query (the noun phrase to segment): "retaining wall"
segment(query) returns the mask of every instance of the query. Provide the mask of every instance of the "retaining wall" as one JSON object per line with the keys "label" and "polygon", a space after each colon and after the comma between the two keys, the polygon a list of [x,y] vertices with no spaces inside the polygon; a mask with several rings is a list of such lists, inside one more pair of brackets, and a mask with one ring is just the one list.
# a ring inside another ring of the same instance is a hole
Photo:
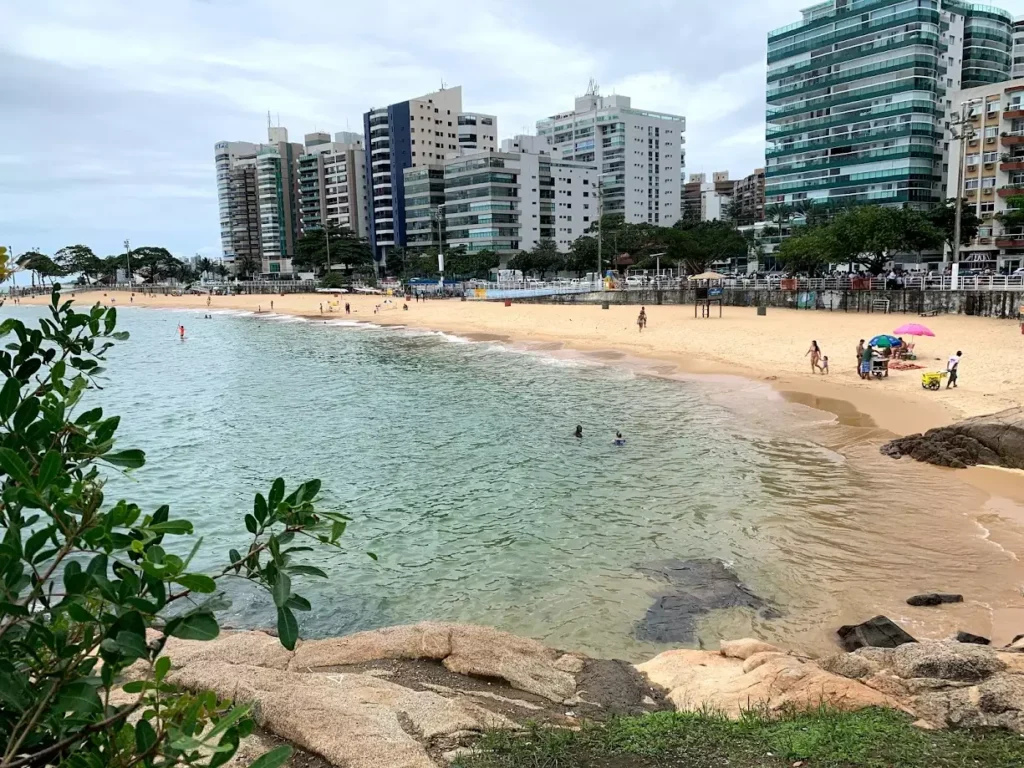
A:
{"label": "retaining wall", "polygon": [[[874,308],[874,302],[888,300],[890,312],[917,314],[929,312],[1016,319],[1024,306],[1024,294],[1019,291],[952,291],[930,290],[874,291],[854,290],[792,291],[725,288],[722,296],[723,306],[761,307],[854,312],[881,311]],[[565,303],[596,304],[606,301],[611,304],[634,305],[692,304],[696,301],[694,289],[629,289],[521,299],[515,300],[532,303]]]}

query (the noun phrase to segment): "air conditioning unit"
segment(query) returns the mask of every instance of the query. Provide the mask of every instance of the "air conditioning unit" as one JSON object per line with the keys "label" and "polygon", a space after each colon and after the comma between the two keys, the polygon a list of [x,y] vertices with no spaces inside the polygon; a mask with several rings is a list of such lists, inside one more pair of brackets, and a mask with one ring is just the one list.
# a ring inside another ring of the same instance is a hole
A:
{"label": "air conditioning unit", "polygon": [[996,141],[996,137],[987,137],[986,139],[986,143],[993,143]]}
{"label": "air conditioning unit", "polygon": [[991,188],[985,188],[984,190],[984,194],[987,195],[992,195],[993,193],[993,189]]}

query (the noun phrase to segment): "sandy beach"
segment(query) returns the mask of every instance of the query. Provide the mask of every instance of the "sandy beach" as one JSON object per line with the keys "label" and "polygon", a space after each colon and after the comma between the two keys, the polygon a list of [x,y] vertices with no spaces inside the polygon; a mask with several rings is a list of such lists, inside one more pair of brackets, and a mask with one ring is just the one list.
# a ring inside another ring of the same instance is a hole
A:
{"label": "sandy beach", "polygon": [[[694,319],[692,305],[647,307],[648,327],[640,334],[636,328],[637,306],[617,306],[514,304],[510,307],[494,302],[439,300],[410,303],[407,312],[399,308],[375,313],[382,296],[344,296],[353,310],[348,319],[445,331],[473,338],[559,345],[611,359],[624,355],[666,361],[684,372],[730,374],[765,381],[798,402],[842,415],[852,406],[882,428],[900,434],[921,431],[958,420],[1020,405],[1024,398],[1024,338],[1017,323],[980,317],[887,315],[771,309],[761,318],[753,308],[724,307],[722,318]],[[947,358],[959,349],[964,352],[958,389],[935,392],[922,389],[919,370],[893,371],[888,379],[863,381],[856,374],[855,351],[859,340],[888,332],[907,322],[924,322],[937,336],[916,339],[917,364],[934,371],[944,370]],[[311,294],[212,296],[210,310],[230,309],[271,312],[304,316],[318,318],[323,304],[325,320],[340,316],[328,312],[329,297]],[[206,297],[146,296],[136,293],[132,305],[144,307],[206,309]],[[828,377],[812,372],[806,352],[813,338],[831,363]],[[128,293],[78,292],[81,302],[130,303]],[[23,303],[46,303],[49,297],[36,297]]]}

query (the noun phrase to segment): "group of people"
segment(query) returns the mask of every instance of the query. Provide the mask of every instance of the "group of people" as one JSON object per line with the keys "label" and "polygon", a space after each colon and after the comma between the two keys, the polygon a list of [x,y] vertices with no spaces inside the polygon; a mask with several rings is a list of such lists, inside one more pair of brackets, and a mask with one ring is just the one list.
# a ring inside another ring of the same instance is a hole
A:
{"label": "group of people", "polygon": [[[626,446],[626,440],[620,431],[617,431],[615,437],[612,442],[616,446]],[[583,429],[582,425],[577,425],[573,436],[578,439],[583,439]]]}

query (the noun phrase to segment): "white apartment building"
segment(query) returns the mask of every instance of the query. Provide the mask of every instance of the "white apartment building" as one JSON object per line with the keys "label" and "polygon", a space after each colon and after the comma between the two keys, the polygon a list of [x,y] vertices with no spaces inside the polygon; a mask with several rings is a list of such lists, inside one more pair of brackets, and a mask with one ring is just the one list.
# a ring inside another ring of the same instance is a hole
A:
{"label": "white apartment building", "polygon": [[227,264],[233,263],[237,254],[253,252],[253,256],[258,254],[259,222],[258,216],[249,217],[248,193],[253,191],[247,188],[245,168],[254,175],[255,159],[261,145],[249,142],[220,141],[215,144],[215,162],[222,250],[222,257]]}
{"label": "white apartment building", "polygon": [[1012,52],[1011,77],[1014,79],[1024,78],[1024,16],[1015,17],[1012,27]]}
{"label": "white apartment building", "polygon": [[366,196],[365,150],[361,133],[337,132],[333,141],[328,133],[308,134],[305,138],[306,152],[299,158],[300,234],[312,229],[322,229],[324,225],[348,229],[360,237],[368,237],[368,216]]}
{"label": "white apartment building", "polygon": [[969,124],[957,129],[963,133],[967,144],[961,150],[961,139],[955,138],[950,141],[946,198],[962,197],[966,206],[972,207],[982,222],[977,235],[971,243],[961,247],[959,260],[974,267],[1013,271],[1024,263],[1024,228],[1005,228],[999,215],[1007,210],[1009,199],[1024,196],[1024,78],[957,91],[950,95],[953,110],[967,105]]}
{"label": "white apartment building", "polygon": [[537,122],[537,134],[550,144],[552,159],[556,161],[594,164],[599,170],[604,214],[623,214],[627,222],[670,226],[680,218],[680,195],[685,152],[685,117],[634,109],[628,96],[616,95],[601,97],[593,85],[585,96],[577,98],[573,111],[560,113]]}
{"label": "white apartment building", "polygon": [[517,136],[503,142],[501,151],[483,150],[451,157],[444,161],[444,225],[448,248],[464,246],[470,251],[491,250],[498,252],[504,260],[516,251],[533,249],[541,240],[553,240],[563,252],[598,219],[597,183],[600,175],[596,165],[561,161],[551,156],[546,138],[531,136]]}

